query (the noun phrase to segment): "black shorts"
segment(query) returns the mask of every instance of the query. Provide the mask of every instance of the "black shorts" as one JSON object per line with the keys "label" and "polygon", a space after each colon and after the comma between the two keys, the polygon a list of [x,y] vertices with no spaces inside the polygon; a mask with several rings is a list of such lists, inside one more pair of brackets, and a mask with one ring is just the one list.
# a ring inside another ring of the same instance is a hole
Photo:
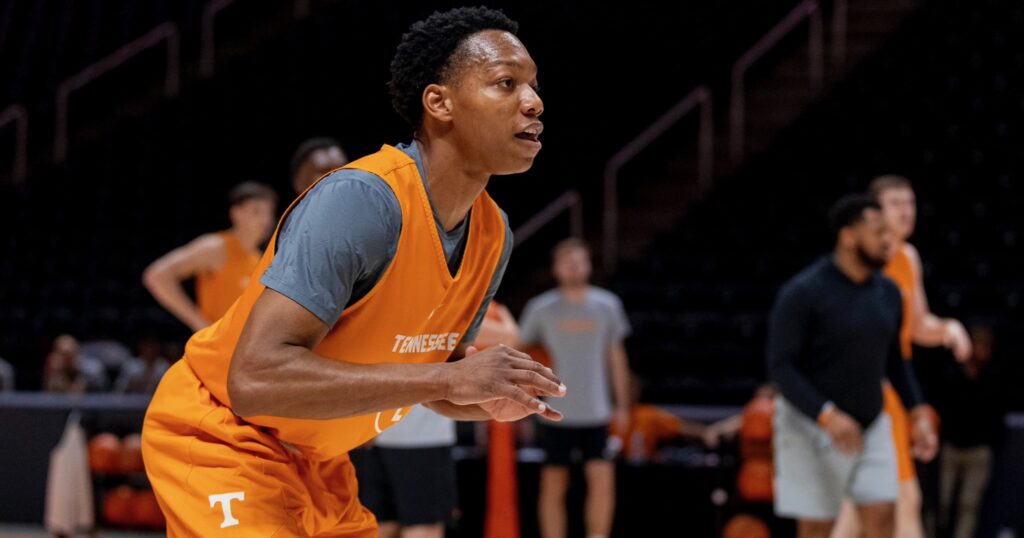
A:
{"label": "black shorts", "polygon": [[354,450],[350,454],[358,478],[358,492],[361,503],[374,514],[380,522],[397,522],[402,526],[427,525],[452,522],[456,501],[455,467],[450,447],[410,448],[388,448],[373,446]]}
{"label": "black shorts", "polygon": [[545,465],[567,466],[573,463],[584,462],[597,459],[607,460],[611,458],[608,449],[608,426],[584,427],[560,427],[544,425],[538,422],[536,430],[538,447],[544,450],[546,455]]}

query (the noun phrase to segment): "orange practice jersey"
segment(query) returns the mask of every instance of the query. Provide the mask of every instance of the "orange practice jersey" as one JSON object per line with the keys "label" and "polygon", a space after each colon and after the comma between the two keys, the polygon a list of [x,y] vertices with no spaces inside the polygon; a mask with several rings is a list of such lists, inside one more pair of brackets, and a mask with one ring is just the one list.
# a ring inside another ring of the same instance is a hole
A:
{"label": "orange practice jersey", "polygon": [[904,248],[900,248],[892,257],[884,268],[884,274],[896,283],[902,295],[903,311],[902,325],[900,331],[901,350],[904,358],[909,359],[912,355],[912,337],[911,330],[913,326],[913,306],[916,294],[918,293],[917,286],[918,279],[911,261]]}
{"label": "orange practice jersey", "polygon": [[623,432],[618,430],[613,423],[610,434],[620,437],[623,444],[623,456],[627,458],[641,456],[641,454],[635,454],[633,450],[641,447],[634,447],[634,437],[638,435],[642,442],[643,456],[648,459],[653,458],[659,443],[681,436],[683,431],[681,418],[654,405],[644,404],[633,405],[630,411],[630,421]]}
{"label": "orange practice jersey", "polygon": [[220,318],[238,298],[246,288],[253,272],[259,262],[259,254],[248,250],[242,245],[235,234],[229,231],[218,232],[224,244],[225,258],[223,265],[214,271],[199,274],[196,278],[196,303],[204,318],[211,323]]}
{"label": "orange practice jersey", "polygon": [[[918,279],[905,247],[899,249],[889,261],[884,269],[884,274],[895,282],[902,295],[903,315],[900,337],[901,351],[904,358],[909,360],[912,356],[912,345],[913,307],[915,296],[919,291],[917,287]],[[899,480],[903,481],[913,479],[916,475],[909,436],[907,412],[899,396],[889,383],[884,384],[884,408],[891,418],[894,442],[896,448]]]}
{"label": "orange practice jersey", "polygon": [[[341,318],[314,350],[321,357],[356,363],[414,363],[443,362],[452,354],[478,311],[499,262],[505,239],[506,225],[498,207],[485,192],[473,203],[464,255],[456,276],[451,276],[437,231],[429,200],[414,160],[397,148],[385,145],[381,151],[344,166],[381,176],[395,194],[402,212],[402,225],[395,256],[377,284],[364,297],[344,309]],[[319,461],[338,456],[362,444],[403,418],[408,408],[389,410],[362,416],[330,420],[311,420],[264,416],[245,417],[247,422],[268,428],[275,437],[296,447],[308,458]],[[218,401],[230,407],[227,377],[233,352],[253,305],[265,288],[255,277],[239,299],[218,322],[194,335],[186,347],[185,359],[201,382]],[[280,224],[257,267],[256,274],[262,274],[273,260]],[[302,197],[299,197],[282,217],[281,223]]]}

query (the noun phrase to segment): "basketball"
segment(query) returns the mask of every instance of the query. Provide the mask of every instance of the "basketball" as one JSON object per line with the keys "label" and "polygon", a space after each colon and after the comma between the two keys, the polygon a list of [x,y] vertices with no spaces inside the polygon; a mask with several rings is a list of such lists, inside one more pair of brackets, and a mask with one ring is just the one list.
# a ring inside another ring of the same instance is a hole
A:
{"label": "basketball", "polygon": [[119,472],[121,460],[121,442],[118,437],[110,433],[102,433],[93,437],[90,441],[88,446],[89,464],[93,473],[100,474],[113,474]]}

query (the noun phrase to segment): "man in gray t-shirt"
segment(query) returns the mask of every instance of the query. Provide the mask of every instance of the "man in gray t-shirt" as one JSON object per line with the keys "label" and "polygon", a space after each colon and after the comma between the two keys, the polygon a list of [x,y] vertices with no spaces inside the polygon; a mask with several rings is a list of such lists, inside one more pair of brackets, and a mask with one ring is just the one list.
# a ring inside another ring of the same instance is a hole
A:
{"label": "man in gray t-shirt", "polygon": [[614,468],[606,452],[609,422],[629,420],[629,369],[623,341],[630,333],[630,327],[620,300],[611,292],[588,285],[591,272],[590,253],[585,243],[574,238],[558,243],[553,252],[553,272],[559,286],[528,301],[521,317],[521,342],[523,346],[542,345],[552,357],[554,370],[569,390],[558,404],[564,417],[562,422],[538,424],[538,442],[547,455],[541,476],[539,503],[539,520],[542,538],[564,537],[566,533],[565,495],[569,484],[569,464],[578,456],[583,461],[588,490],[585,514],[587,537],[607,537],[610,532],[614,509]]}

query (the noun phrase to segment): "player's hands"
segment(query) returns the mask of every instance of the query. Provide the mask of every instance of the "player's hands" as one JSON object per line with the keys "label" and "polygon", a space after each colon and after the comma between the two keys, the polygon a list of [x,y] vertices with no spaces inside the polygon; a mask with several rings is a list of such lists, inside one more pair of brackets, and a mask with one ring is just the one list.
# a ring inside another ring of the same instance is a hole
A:
{"label": "player's hands", "polygon": [[973,346],[968,333],[963,325],[960,321],[953,319],[948,319],[946,322],[946,335],[944,341],[944,346],[950,349],[958,362],[963,363],[969,360],[973,353]]}
{"label": "player's hands", "polygon": [[539,414],[551,420],[561,420],[562,415],[537,397],[542,396],[563,397],[567,389],[550,369],[533,360],[526,354],[503,345],[499,345],[480,351],[473,347],[468,348],[465,359],[444,365],[446,393],[445,399],[459,405],[469,405],[476,404],[498,421],[514,421],[533,414]]}
{"label": "player's hands", "polygon": [[930,462],[937,454],[939,446],[935,425],[929,415],[931,411],[926,403],[915,407],[911,412],[910,416],[912,428],[912,451],[915,458],[925,463]]}
{"label": "player's hands", "polygon": [[863,443],[862,432],[859,424],[851,417],[839,409],[832,409],[824,419],[822,426],[828,434],[837,450],[848,455],[853,455],[863,451]]}
{"label": "player's hands", "polygon": [[701,435],[701,439],[705,446],[713,450],[718,448],[727,434],[723,426],[723,421],[708,425],[703,431]]}

